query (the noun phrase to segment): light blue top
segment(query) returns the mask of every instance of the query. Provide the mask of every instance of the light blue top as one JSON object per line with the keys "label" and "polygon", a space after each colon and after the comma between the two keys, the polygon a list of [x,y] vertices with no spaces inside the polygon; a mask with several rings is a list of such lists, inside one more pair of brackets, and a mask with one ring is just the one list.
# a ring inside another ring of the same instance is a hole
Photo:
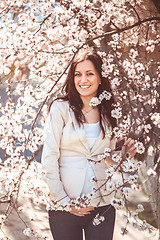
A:
{"label": "light blue top", "polygon": [[[89,149],[91,150],[95,143],[101,131],[100,124],[99,122],[95,123],[84,123],[84,126],[85,134]],[[86,195],[89,193],[93,192],[93,188],[97,188],[97,184],[92,182],[91,183],[91,179],[95,177],[94,171],[89,163],[89,162],[87,162],[87,167],[85,179],[83,188],[81,194],[82,195]],[[99,206],[105,205],[104,201],[101,199],[100,201],[100,193],[101,192],[97,191],[95,197],[96,198],[92,200],[91,205],[96,206],[96,205],[99,201],[101,202]]]}

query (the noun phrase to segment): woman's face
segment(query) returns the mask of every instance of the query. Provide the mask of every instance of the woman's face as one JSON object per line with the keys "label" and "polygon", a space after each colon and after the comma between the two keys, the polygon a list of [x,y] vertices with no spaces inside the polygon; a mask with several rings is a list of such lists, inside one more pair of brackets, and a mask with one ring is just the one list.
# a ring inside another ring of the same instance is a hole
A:
{"label": "woman's face", "polygon": [[98,73],[95,68],[94,64],[89,60],[84,60],[76,65],[74,76],[74,81],[75,87],[79,94],[81,98],[81,99],[85,97],[89,98],[96,97],[97,95],[97,90],[101,81],[100,77]]}

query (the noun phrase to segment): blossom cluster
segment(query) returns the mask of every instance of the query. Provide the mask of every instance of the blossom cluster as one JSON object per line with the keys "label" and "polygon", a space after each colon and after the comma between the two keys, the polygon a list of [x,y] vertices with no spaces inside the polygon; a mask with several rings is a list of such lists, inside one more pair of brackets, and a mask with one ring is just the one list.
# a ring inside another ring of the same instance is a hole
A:
{"label": "blossom cluster", "polygon": [[98,213],[95,217],[93,221],[93,225],[96,226],[98,225],[105,220],[105,217],[101,215]]}
{"label": "blossom cluster", "polygon": [[124,207],[124,205],[125,205],[123,200],[121,199],[116,198],[112,198],[111,203],[115,208],[116,209],[118,210]]}
{"label": "blossom cluster", "polygon": [[36,239],[45,240],[46,239],[45,235],[44,237],[40,236],[40,234],[36,231],[32,230],[34,229],[29,228],[25,228],[23,232],[24,235],[31,238],[32,237],[34,237]]}
{"label": "blossom cluster", "polygon": [[108,92],[106,90],[102,92],[99,96],[100,97],[92,97],[89,103],[89,105],[94,107],[100,104],[103,100],[103,99],[108,100],[110,100],[112,95],[110,94],[112,93]]}
{"label": "blossom cluster", "polygon": [[145,152],[145,148],[142,142],[137,141],[135,144],[136,150],[137,148],[137,153],[140,153],[141,154]]}
{"label": "blossom cluster", "polygon": [[76,199],[72,199],[70,202],[70,206],[74,206],[75,208],[79,209],[83,207],[87,207],[90,203],[95,193],[93,192],[90,193],[86,195],[83,194],[81,197],[77,197]]}

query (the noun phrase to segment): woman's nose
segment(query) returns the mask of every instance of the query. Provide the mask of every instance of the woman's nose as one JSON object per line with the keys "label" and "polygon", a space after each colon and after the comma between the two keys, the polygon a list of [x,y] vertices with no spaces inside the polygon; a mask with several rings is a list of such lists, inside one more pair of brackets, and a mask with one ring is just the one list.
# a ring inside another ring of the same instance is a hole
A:
{"label": "woman's nose", "polygon": [[87,82],[87,79],[85,75],[82,75],[81,78],[81,82],[83,83]]}

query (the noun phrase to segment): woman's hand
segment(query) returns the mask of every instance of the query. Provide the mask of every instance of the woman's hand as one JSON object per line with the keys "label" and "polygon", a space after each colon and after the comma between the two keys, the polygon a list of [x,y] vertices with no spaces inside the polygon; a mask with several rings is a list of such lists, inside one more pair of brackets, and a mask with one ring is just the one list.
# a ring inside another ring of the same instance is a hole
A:
{"label": "woman's hand", "polygon": [[135,145],[135,140],[131,139],[133,138],[128,138],[127,140],[126,138],[123,146],[122,149],[122,157],[123,155],[128,153],[131,157],[132,159],[135,155],[137,151]]}
{"label": "woman's hand", "polygon": [[78,209],[74,207],[71,207],[70,213],[78,216],[84,216],[88,214],[90,214],[91,211],[94,210],[94,207],[85,207]]}

